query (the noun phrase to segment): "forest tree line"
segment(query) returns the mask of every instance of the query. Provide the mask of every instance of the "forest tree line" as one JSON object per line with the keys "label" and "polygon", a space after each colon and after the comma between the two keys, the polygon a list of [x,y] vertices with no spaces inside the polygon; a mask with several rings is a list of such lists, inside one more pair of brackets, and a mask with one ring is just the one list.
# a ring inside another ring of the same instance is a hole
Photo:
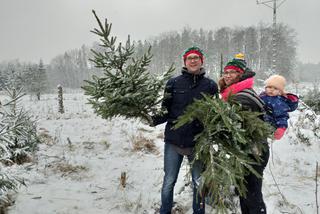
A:
{"label": "forest tree line", "polygon": [[[163,73],[173,62],[176,68],[176,73],[178,74],[183,63],[181,59],[183,51],[188,47],[196,45],[203,49],[205,54],[205,60],[204,65],[210,77],[217,79],[220,74],[221,67],[237,53],[241,52],[245,54],[245,57],[249,67],[257,73],[257,77],[263,79],[267,77],[271,72],[273,62],[272,37],[273,32],[270,25],[260,23],[258,26],[242,27],[222,27],[215,30],[207,30],[201,29],[197,30],[186,27],[180,31],[173,31],[164,33],[144,41],[133,41],[136,50],[135,54],[139,56],[143,54],[151,44],[153,57],[150,67],[150,71],[157,74]],[[89,60],[92,56],[91,49],[98,51],[102,51],[97,42],[90,47],[84,45],[78,49],[70,50],[53,58],[48,65],[43,65],[41,59],[38,64],[32,63],[22,63],[17,60],[0,63],[0,87],[3,88],[9,85],[15,85],[18,87],[24,87],[27,92],[37,94],[39,90],[45,91],[56,89],[57,85],[61,85],[67,88],[80,88],[83,84],[83,80],[90,79],[93,74],[99,75],[103,72],[94,67],[92,62]],[[278,24],[276,32],[277,44],[276,72],[285,76],[290,80],[295,81],[299,80],[304,81],[314,81],[314,72],[319,73],[319,65],[305,65],[298,62],[296,57],[297,41],[297,35],[294,29],[284,24]],[[307,75],[301,74],[302,71],[308,73],[308,68],[312,68],[312,72]]]}
{"label": "forest tree line", "polygon": [[[218,76],[222,66],[236,54],[240,52],[244,53],[249,67],[257,73],[257,77],[264,78],[270,74],[273,62],[272,37],[273,32],[271,27],[260,23],[257,27],[233,27],[235,28],[224,27],[220,28],[215,31],[193,30],[185,27],[181,33],[176,31],[164,34],[154,38],[151,44],[154,56],[154,60],[151,66],[151,70],[155,72],[160,72],[164,70],[168,63],[174,61],[176,65],[181,65],[181,54],[185,48],[196,45],[203,49],[206,55],[205,68],[210,71],[210,75],[214,78]],[[292,77],[291,72],[294,70],[297,63],[296,54],[297,43],[296,32],[287,25],[279,24],[276,33],[277,48],[278,46],[276,65],[276,72],[287,77]],[[147,48],[149,41],[144,42],[138,41],[137,45],[138,53]]]}

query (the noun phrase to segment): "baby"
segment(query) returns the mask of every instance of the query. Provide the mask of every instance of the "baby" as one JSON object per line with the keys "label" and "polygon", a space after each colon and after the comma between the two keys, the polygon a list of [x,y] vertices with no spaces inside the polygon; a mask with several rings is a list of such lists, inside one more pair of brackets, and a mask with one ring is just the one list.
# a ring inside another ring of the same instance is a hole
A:
{"label": "baby", "polygon": [[264,101],[267,108],[267,112],[265,116],[265,121],[269,123],[277,129],[274,134],[274,138],[277,140],[281,139],[285,132],[288,126],[288,122],[289,116],[288,112],[291,112],[297,109],[299,98],[295,95],[290,93],[286,93],[284,89],[285,88],[286,80],[283,76],[279,75],[273,75],[265,81],[265,91],[260,94],[260,98]]}

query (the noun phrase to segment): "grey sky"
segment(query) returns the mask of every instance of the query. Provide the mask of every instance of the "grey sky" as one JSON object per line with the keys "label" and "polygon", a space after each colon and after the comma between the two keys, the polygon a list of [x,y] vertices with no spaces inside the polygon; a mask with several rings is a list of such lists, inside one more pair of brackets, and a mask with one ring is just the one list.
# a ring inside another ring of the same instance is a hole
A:
{"label": "grey sky", "polygon": [[[181,30],[186,26],[197,29],[202,28],[208,30],[223,26],[247,26],[256,25],[260,22],[272,23],[272,9],[262,5],[257,5],[255,0],[124,0],[0,0],[0,61],[18,58],[24,61],[38,62],[41,57],[47,64],[55,56],[73,48],[80,48],[82,44],[91,45],[97,38],[90,30],[97,26],[91,10],[95,9],[100,18],[108,18],[113,24],[113,34],[117,35],[120,40],[125,40],[129,33],[134,40],[145,39],[151,36],[155,36],[162,32],[174,30]],[[277,21],[288,24],[298,32],[298,58],[304,62],[311,62],[316,63],[320,62],[320,30],[319,26],[320,16],[320,0],[287,0],[279,7]]]}

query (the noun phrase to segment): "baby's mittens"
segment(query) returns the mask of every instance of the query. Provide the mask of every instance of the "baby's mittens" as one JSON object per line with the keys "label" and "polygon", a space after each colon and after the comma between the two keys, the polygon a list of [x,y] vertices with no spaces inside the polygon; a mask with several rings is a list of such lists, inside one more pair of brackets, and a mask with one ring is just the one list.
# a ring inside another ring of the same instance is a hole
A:
{"label": "baby's mittens", "polygon": [[286,128],[284,127],[279,127],[281,128],[277,128],[274,134],[274,138],[277,140],[280,140],[283,136],[286,130]]}

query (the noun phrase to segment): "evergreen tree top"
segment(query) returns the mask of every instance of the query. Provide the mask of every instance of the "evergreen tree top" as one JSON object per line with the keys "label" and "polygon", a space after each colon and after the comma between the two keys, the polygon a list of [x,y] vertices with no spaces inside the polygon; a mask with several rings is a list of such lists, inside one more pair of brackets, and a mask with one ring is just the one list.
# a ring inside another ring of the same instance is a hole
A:
{"label": "evergreen tree top", "polygon": [[94,11],[93,12],[100,29],[95,28],[92,32],[100,37],[102,51],[98,51],[92,50],[94,56],[91,60],[97,67],[102,69],[104,73],[102,77],[93,76],[91,80],[85,80],[86,85],[82,87],[85,91],[85,94],[90,96],[89,103],[93,105],[96,113],[106,119],[110,119],[117,116],[123,116],[127,118],[141,118],[146,120],[150,120],[150,114],[156,114],[160,112],[159,105],[162,101],[161,94],[164,90],[165,82],[172,76],[174,69],[172,65],[162,76],[154,76],[147,70],[152,58],[151,47],[140,57],[134,57],[135,47],[131,43],[129,35],[124,46],[121,42],[116,45],[116,37],[111,35],[111,28],[112,24],[107,22],[106,18],[104,26]]}

